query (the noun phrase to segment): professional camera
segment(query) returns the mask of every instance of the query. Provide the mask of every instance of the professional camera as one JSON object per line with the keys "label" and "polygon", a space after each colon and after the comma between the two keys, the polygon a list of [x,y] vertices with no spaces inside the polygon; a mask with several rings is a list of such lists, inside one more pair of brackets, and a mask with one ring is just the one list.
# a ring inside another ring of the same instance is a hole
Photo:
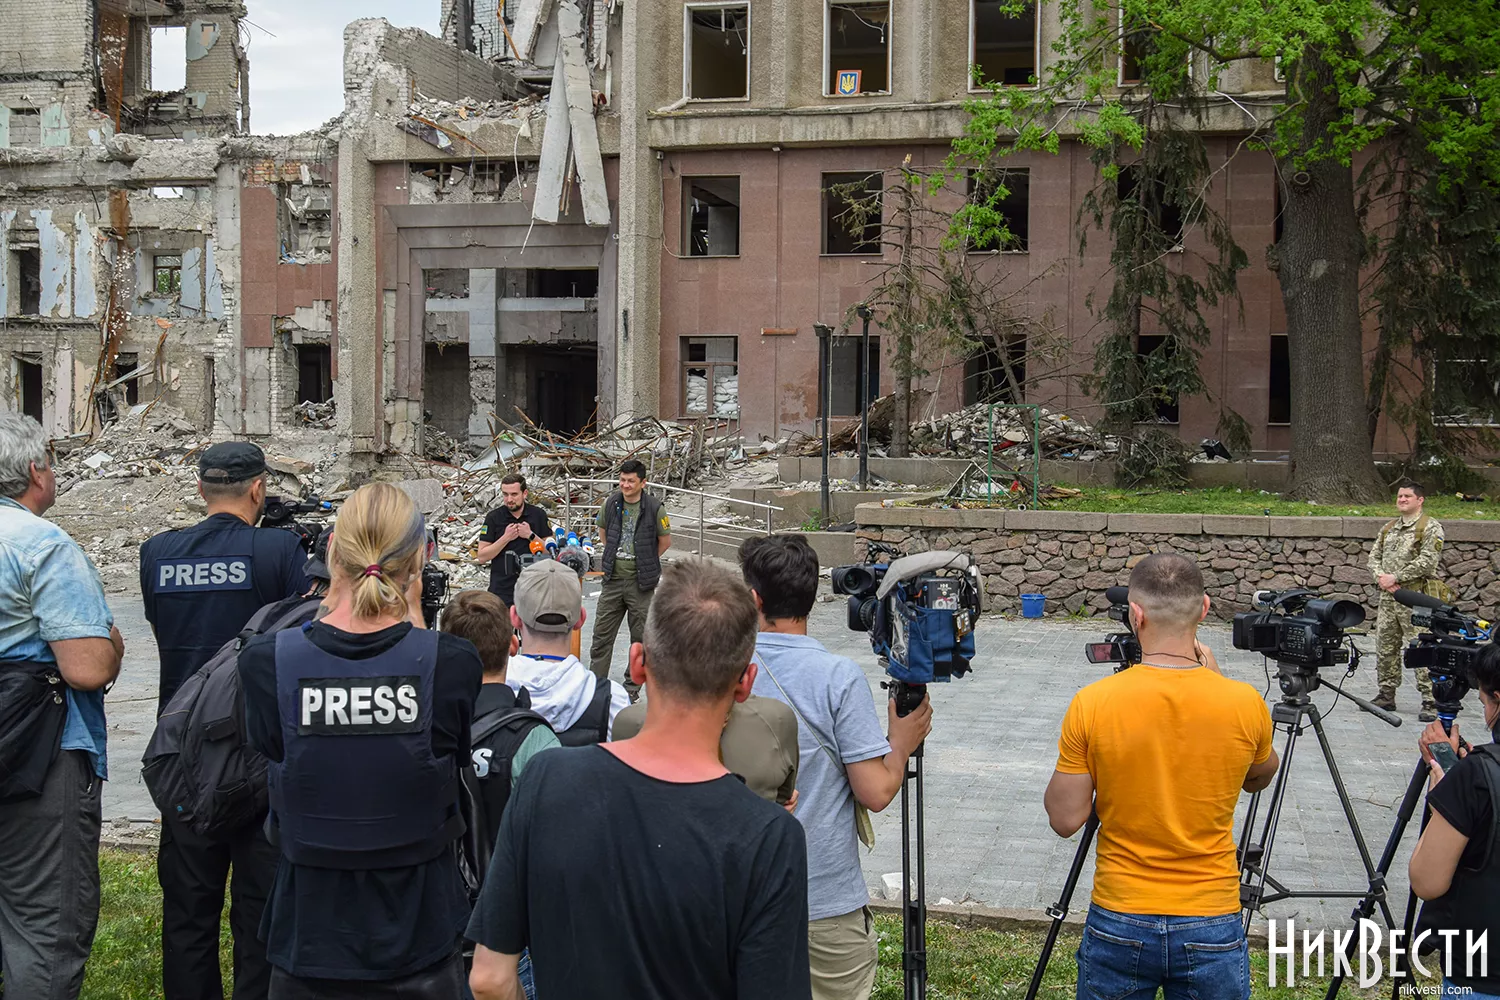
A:
{"label": "professional camera", "polygon": [[313,494],[301,502],[278,495],[266,495],[260,526],[265,527],[280,528],[291,532],[297,536],[304,550],[311,554],[320,532],[318,528],[305,525],[296,519],[298,514],[325,514],[331,512],[332,505]]}
{"label": "professional camera", "polygon": [[421,575],[422,586],[420,604],[424,620],[429,628],[434,628],[439,614],[446,603],[449,587],[449,575],[433,562],[438,552],[438,528],[429,525],[426,529],[426,560],[423,565]]}
{"label": "professional camera", "polygon": [[831,572],[834,593],[849,595],[848,623],[851,630],[868,632],[873,649],[894,681],[890,684],[899,715],[906,715],[922,702],[925,684],[948,681],[968,673],[975,650],[974,631],[981,608],[982,580],[972,558],[964,552],[934,551],[896,558],[894,562],[875,563],[876,555],[897,556],[899,551],[879,543],[868,543],[868,563],[835,568]]}
{"label": "professional camera", "polygon": [[1479,653],[1479,643],[1492,639],[1492,627],[1490,622],[1459,612],[1455,607],[1421,592],[1399,589],[1392,595],[1398,603],[1413,609],[1412,623],[1425,630],[1404,651],[1403,660],[1407,669],[1427,669],[1433,685],[1434,699],[1439,716],[1450,722],[1460,709],[1460,702],[1473,686],[1473,666]]}
{"label": "professional camera", "polygon": [[1107,588],[1105,595],[1111,606],[1107,613],[1110,618],[1124,625],[1125,631],[1107,634],[1102,642],[1085,644],[1085,653],[1090,664],[1115,663],[1115,673],[1141,662],[1142,654],[1139,638],[1134,632],[1129,617],[1129,589],[1126,585]]}
{"label": "professional camera", "polygon": [[1348,663],[1357,655],[1351,644],[1346,646],[1346,630],[1360,625],[1365,619],[1364,609],[1354,601],[1319,598],[1314,590],[1298,588],[1282,591],[1256,591],[1252,602],[1259,611],[1236,614],[1233,619],[1232,643],[1235,648],[1256,652],[1279,661],[1313,669]]}

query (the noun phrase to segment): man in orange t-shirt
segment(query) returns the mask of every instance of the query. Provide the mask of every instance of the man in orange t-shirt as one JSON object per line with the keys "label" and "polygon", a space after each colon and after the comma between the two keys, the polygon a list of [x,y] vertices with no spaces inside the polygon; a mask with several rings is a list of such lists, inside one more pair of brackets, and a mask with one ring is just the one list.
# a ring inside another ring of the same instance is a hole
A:
{"label": "man in orange t-shirt", "polygon": [[1147,557],[1130,574],[1130,616],[1142,646],[1142,663],[1084,687],[1074,698],[1062,722],[1057,769],[1044,796],[1050,824],[1060,836],[1071,837],[1096,809],[1100,820],[1093,899],[1078,954],[1078,997],[1151,997],[1157,989],[1207,1000],[1242,1000],[1250,995],[1248,948],[1240,922],[1239,880],[1232,826],[1240,790],[1255,792],[1269,785],[1278,766],[1269,709],[1252,686],[1223,676],[1195,634],[1209,607],[1200,570],[1192,560],[1172,553]]}

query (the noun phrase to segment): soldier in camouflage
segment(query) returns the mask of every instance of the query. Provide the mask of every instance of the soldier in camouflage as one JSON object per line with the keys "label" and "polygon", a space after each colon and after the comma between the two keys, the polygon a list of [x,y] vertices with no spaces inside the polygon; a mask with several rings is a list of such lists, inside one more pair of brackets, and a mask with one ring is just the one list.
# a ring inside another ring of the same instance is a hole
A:
{"label": "soldier in camouflage", "polygon": [[[1379,693],[1372,703],[1387,710],[1395,709],[1395,691],[1400,686],[1403,672],[1403,651],[1419,630],[1411,623],[1411,610],[1397,603],[1392,595],[1399,588],[1426,592],[1437,575],[1445,534],[1440,523],[1422,512],[1426,494],[1419,484],[1403,482],[1397,491],[1396,506],[1401,516],[1385,525],[1374,542],[1368,564],[1372,576],[1382,591],[1378,607],[1376,629],[1377,669]],[[1434,721],[1436,717],[1431,680],[1426,669],[1415,670],[1416,683],[1422,699],[1420,721]]]}

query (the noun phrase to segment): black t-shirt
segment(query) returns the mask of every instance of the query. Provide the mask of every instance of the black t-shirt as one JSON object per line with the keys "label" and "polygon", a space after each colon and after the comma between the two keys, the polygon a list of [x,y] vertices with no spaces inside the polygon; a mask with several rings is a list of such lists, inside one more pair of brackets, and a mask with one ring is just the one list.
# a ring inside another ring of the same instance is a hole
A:
{"label": "black t-shirt", "polygon": [[1492,829],[1495,804],[1491,802],[1481,762],[1472,750],[1454,766],[1428,795],[1428,803],[1459,833],[1469,839],[1459,860],[1459,868],[1477,869],[1484,863]]}
{"label": "black t-shirt", "polygon": [[[534,537],[540,538],[544,541],[553,535],[546,512],[539,507],[525,503],[520,517],[513,516],[508,508],[502,506],[486,514],[482,542],[489,543],[500,538],[509,525],[523,521],[530,525]],[[514,588],[517,575],[507,575],[504,570],[505,565],[504,552],[513,552],[520,556],[530,553],[530,538],[517,538],[504,547],[490,563],[490,578],[489,591],[499,596],[508,605],[513,604]]]}
{"label": "black t-shirt", "polygon": [[[335,870],[293,864],[282,857],[259,931],[271,963],[298,977],[349,980],[384,980],[412,974],[448,958],[457,949],[470,908],[458,867],[456,849],[422,865],[366,871]],[[434,681],[432,739],[434,755],[469,762],[472,710],[482,682],[482,665],[472,643],[440,632]],[[275,684],[275,634],[253,638],[240,653],[238,668],[246,709],[247,734],[252,746],[274,762],[284,755]],[[409,622],[368,634],[349,633],[320,622],[306,626],[308,639],[326,652],[347,659],[364,659],[392,648],[411,631]]]}
{"label": "black t-shirt", "polygon": [[733,776],[686,784],[661,781],[632,769],[603,748],[591,746],[547,751],[531,760],[514,790],[467,936],[495,952],[517,954],[529,946],[538,996],[559,1000],[611,997],[620,1000],[807,1000],[811,994],[807,939],[806,846],[801,826],[783,809],[758,797]]}
{"label": "black t-shirt", "polygon": [[161,668],[157,707],[160,713],[180,685],[230,640],[234,638],[258,609],[273,602],[307,593],[311,584],[305,572],[307,557],[295,534],[281,529],[252,527],[234,514],[222,513],[210,516],[192,527],[159,533],[142,544],[140,551],[140,578],[144,611],[157,639]]}

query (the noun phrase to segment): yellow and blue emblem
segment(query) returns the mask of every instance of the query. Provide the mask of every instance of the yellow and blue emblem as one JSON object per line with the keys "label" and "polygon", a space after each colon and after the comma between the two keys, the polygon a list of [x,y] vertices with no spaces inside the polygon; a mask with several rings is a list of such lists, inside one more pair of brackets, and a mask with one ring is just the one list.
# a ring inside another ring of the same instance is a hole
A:
{"label": "yellow and blue emblem", "polygon": [[841,96],[855,96],[861,93],[862,70],[839,70],[836,76],[836,95]]}

